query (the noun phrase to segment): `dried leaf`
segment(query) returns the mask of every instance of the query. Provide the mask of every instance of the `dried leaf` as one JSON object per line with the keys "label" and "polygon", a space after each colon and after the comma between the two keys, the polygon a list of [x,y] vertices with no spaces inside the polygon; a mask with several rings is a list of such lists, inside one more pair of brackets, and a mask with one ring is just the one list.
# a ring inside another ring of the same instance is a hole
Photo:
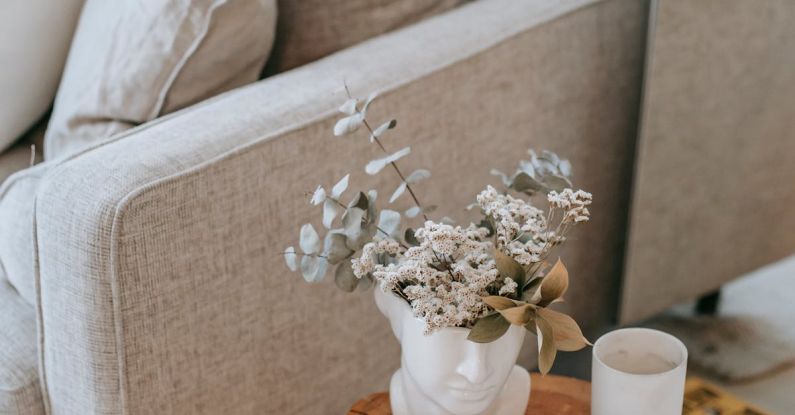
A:
{"label": "dried leaf", "polygon": [[350,174],[345,176],[332,188],[331,197],[335,199],[339,199],[342,194],[348,187],[349,179]]}
{"label": "dried leaf", "polygon": [[567,352],[580,350],[586,346],[591,344],[583,335],[575,320],[569,316],[559,312],[545,308],[539,308],[537,312],[538,319],[543,319],[552,329],[556,349]]}
{"label": "dried leaf", "polygon": [[406,182],[410,184],[414,184],[431,177],[430,171],[423,169],[418,169],[409,174],[406,178]]}
{"label": "dried leaf", "polygon": [[384,123],[375,129],[370,136],[370,141],[371,143],[375,141],[375,139],[380,138],[387,130],[392,129],[396,126],[397,122],[395,119],[389,121]]}
{"label": "dried leaf", "polygon": [[385,209],[380,212],[379,218],[378,227],[389,236],[395,239],[397,234],[400,223],[401,217],[400,213],[395,211]]}
{"label": "dried leaf", "polygon": [[340,263],[335,272],[335,284],[341,289],[346,292],[353,292],[356,288],[360,281],[353,273],[351,261],[347,260]]}
{"label": "dried leaf", "polygon": [[467,338],[469,340],[478,343],[488,343],[498,339],[507,331],[511,324],[498,313],[494,313],[480,318],[475,324],[471,330]]}
{"label": "dried leaf", "polygon": [[408,209],[404,212],[407,217],[412,218],[416,217],[417,216],[421,213],[421,209],[417,206]]}
{"label": "dried leaf", "polygon": [[319,253],[321,248],[320,244],[320,240],[318,235],[314,228],[311,224],[304,224],[301,228],[300,233],[300,237],[299,244],[302,250],[306,254],[315,254]]}
{"label": "dried leaf", "polygon": [[325,228],[330,229],[334,220],[341,210],[341,207],[335,202],[331,200],[327,199],[323,205],[323,218],[322,223]]}
{"label": "dried leaf", "polygon": [[349,257],[353,252],[353,250],[349,249],[346,244],[347,240],[346,236],[339,231],[333,231],[328,233],[324,239],[324,246],[323,255],[327,257],[327,261],[331,264],[334,265]]}
{"label": "dried leaf", "polygon": [[407,188],[407,183],[405,182],[401,182],[401,183],[398,187],[393,193],[389,200],[389,203],[393,203],[396,200],[404,193]]}
{"label": "dried leaf", "polygon": [[557,351],[555,347],[553,331],[549,324],[544,320],[540,319],[536,319],[536,323],[539,357],[538,355],[539,371],[545,375],[550,371],[555,359]]}
{"label": "dried leaf", "polygon": [[337,136],[347,135],[356,131],[360,128],[363,123],[364,119],[362,113],[355,113],[347,117],[341,119],[335,124],[334,129],[334,135]]}
{"label": "dried leaf", "polygon": [[569,284],[568,277],[568,272],[561,260],[559,258],[556,263],[543,279],[539,288],[541,299],[540,305],[545,306],[557,299],[562,297],[566,292]]}
{"label": "dried leaf", "polygon": [[516,260],[500,251],[499,249],[495,249],[494,256],[497,268],[503,278],[510,278],[517,283],[520,287],[524,285],[525,271],[523,267]]}
{"label": "dried leaf", "polygon": [[523,326],[529,322],[533,318],[535,311],[535,306],[528,304],[522,304],[514,307],[498,310],[501,315],[512,324]]}
{"label": "dried leaf", "polygon": [[483,298],[483,302],[490,306],[492,308],[498,311],[504,309],[516,307],[518,305],[514,301],[508,298],[500,296],[488,296]]}
{"label": "dried leaf", "polygon": [[410,147],[406,147],[386,157],[379,159],[371,161],[366,165],[365,170],[367,174],[374,175],[381,171],[385,166],[400,159],[401,158],[409,154],[411,150]]}
{"label": "dried leaf", "polygon": [[291,246],[285,249],[284,254],[285,260],[288,267],[291,271],[297,271],[298,268],[296,252],[294,247]]}
{"label": "dried leaf", "polygon": [[340,107],[339,107],[338,111],[347,115],[352,115],[357,112],[356,111],[356,105],[358,104],[358,100],[354,98],[349,98],[351,99],[346,100],[344,104]]}

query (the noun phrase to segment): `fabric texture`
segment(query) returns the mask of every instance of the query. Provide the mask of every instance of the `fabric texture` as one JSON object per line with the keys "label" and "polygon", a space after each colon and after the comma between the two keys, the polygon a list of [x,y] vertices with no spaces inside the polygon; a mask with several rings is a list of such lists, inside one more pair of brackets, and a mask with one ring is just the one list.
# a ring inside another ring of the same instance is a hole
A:
{"label": "fabric texture", "polygon": [[[569,244],[565,256],[574,282],[566,305],[587,327],[612,318],[615,307],[628,189],[642,64],[645,9],[637,0],[548,0],[528,2],[495,0],[477,2],[340,52],[334,56],[210,100],[126,132],[102,144],[56,162],[45,175],[37,193],[35,222],[45,397],[53,413],[169,413],[302,414],[341,413],[364,394],[386,387],[390,374],[398,365],[399,348],[368,293],[345,294],[328,281],[311,286],[285,268],[281,253],[303,222],[320,216],[307,202],[306,192],[350,172],[352,186],[396,185],[398,180],[386,174],[374,178],[364,175],[363,166],[379,154],[362,135],[345,139],[331,138],[345,79],[355,95],[383,92],[369,111],[375,121],[392,115],[402,121],[387,143],[391,149],[410,144],[415,150],[405,167],[431,167],[435,178],[417,189],[428,204],[440,204],[439,211],[463,220],[461,209],[489,181],[488,169],[515,165],[528,148],[548,148],[572,159],[580,185],[596,194],[593,221]],[[520,361],[534,364],[533,342],[529,340]]]}
{"label": "fabric texture", "polygon": [[767,0],[756,2],[708,0],[694,2],[685,0],[659,0],[656,7],[646,81],[642,131],[640,138],[620,321],[630,323],[646,318],[676,303],[716,289],[736,277],[795,252],[795,218],[791,208],[795,202],[795,131],[793,124],[795,100],[795,2],[787,0]]}
{"label": "fabric texture", "polygon": [[7,281],[0,275],[0,414],[29,415],[45,414],[38,373],[38,350],[37,346],[35,313],[32,306],[23,301]]}
{"label": "fabric texture", "polygon": [[202,0],[198,1],[138,0],[107,1],[88,0],[84,7],[55,103],[45,142],[45,157],[49,159],[71,153],[134,126],[228,90],[257,80],[273,42],[276,20],[276,0]]}
{"label": "fabric texture", "polygon": [[451,9],[473,0],[279,0],[279,20],[277,26],[277,35],[272,57],[269,61],[266,68],[268,74],[274,74],[297,67],[381,34],[389,32]]}
{"label": "fabric texture", "polygon": [[70,44],[84,0],[65,0],[54,2],[47,0],[5,0],[0,3],[0,153],[8,148],[48,110],[55,96],[67,56]]}

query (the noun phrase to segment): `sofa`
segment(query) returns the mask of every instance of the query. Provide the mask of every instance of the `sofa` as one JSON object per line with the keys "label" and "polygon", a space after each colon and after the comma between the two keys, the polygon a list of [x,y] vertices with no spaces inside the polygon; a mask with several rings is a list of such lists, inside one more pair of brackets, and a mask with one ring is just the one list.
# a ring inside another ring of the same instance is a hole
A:
{"label": "sofa", "polygon": [[[532,148],[549,148],[572,161],[576,183],[594,194],[592,222],[577,232],[563,252],[573,282],[564,307],[591,333],[617,322],[641,106],[649,3],[636,0],[480,0],[363,42],[136,127],[67,157],[49,160],[10,176],[0,190],[36,179],[30,259],[36,271],[31,302],[25,300],[5,276],[0,277],[0,412],[31,414],[145,414],[150,413],[315,414],[343,413],[357,398],[384,388],[399,363],[399,348],[368,292],[342,293],[329,281],[309,285],[286,268],[281,252],[295,239],[299,225],[318,215],[308,202],[308,191],[352,171],[351,182],[374,186],[395,185],[389,176],[366,177],[362,167],[377,154],[363,136],[337,140],[331,135],[346,83],[354,95],[381,94],[368,113],[376,120],[390,115],[400,121],[391,139],[414,148],[407,167],[429,167],[435,178],[422,188],[423,199],[455,219],[466,219],[464,207],[485,184],[495,181],[488,173],[492,167],[509,169]],[[527,341],[519,362],[534,367],[534,342]],[[24,152],[4,153],[0,166]]]}

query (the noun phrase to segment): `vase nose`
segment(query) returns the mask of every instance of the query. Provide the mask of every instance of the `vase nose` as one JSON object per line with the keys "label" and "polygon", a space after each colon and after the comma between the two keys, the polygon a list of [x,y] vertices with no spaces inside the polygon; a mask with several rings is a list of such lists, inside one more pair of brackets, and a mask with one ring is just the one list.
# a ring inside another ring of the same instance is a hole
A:
{"label": "vase nose", "polygon": [[490,371],[487,360],[487,349],[484,345],[476,343],[471,343],[467,349],[464,359],[456,368],[456,373],[462,376],[470,383],[476,385],[484,383],[490,375]]}

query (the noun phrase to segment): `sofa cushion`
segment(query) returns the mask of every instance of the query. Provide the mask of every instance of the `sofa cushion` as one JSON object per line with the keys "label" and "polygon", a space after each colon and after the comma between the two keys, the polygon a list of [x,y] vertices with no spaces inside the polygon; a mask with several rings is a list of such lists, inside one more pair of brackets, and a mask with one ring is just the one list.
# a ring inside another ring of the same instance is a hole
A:
{"label": "sofa cushion", "polygon": [[272,45],[276,21],[276,0],[209,0],[185,1],[151,0],[88,0],[85,4],[71,48],[45,140],[45,155],[47,159],[74,152],[114,134],[222,92],[257,80]]}
{"label": "sofa cushion", "polygon": [[28,415],[45,413],[39,381],[37,342],[35,312],[32,306],[23,301],[14,289],[4,278],[0,275],[0,413],[7,414]]}
{"label": "sofa cushion", "polygon": [[267,74],[277,73],[297,67],[378,35],[383,34],[453,8],[470,0],[283,0],[279,0],[279,20],[277,30],[277,39],[272,56],[267,65]]}
{"label": "sofa cushion", "polygon": [[9,147],[27,129],[46,112],[51,105],[57,89],[67,55],[71,39],[83,4],[83,0],[5,0],[0,2],[0,151]]}

